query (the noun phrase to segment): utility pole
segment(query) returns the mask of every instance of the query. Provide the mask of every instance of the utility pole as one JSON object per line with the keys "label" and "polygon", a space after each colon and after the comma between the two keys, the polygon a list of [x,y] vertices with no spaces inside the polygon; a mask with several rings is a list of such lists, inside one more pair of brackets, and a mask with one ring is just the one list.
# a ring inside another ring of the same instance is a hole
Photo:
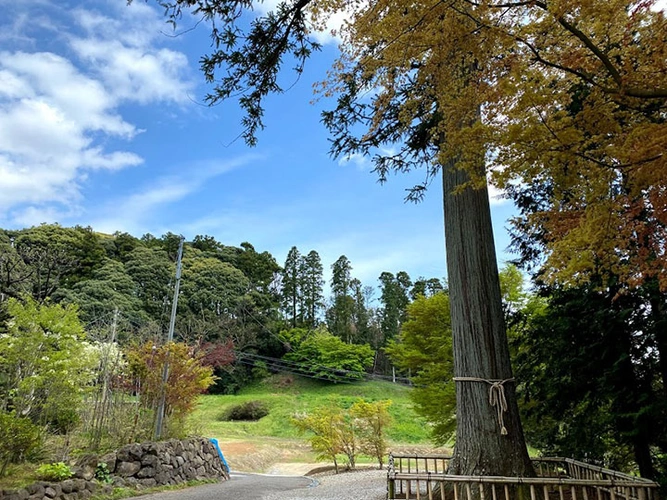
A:
{"label": "utility pole", "polygon": [[115,344],[117,332],[117,328],[119,313],[118,307],[115,307],[111,332],[110,340],[104,354],[102,361],[102,372],[103,382],[101,396],[101,400],[96,400],[93,419],[93,437],[92,442],[94,450],[98,450],[100,445],[103,427],[107,418],[109,402],[109,385],[111,376],[109,367],[110,363],[109,358],[111,354],[111,350]]}
{"label": "utility pole", "polygon": [[[181,265],[184,241],[184,237],[181,235],[178,252],[176,272],[175,286],[169,327],[166,344],[172,343],[173,339],[180,284],[181,274]],[[159,406],[157,410],[156,421],[154,433],[156,441],[160,439],[162,431],[165,410],[166,390],[166,386],[168,381],[169,371],[169,356],[167,352],[163,369],[162,384],[162,392]]]}

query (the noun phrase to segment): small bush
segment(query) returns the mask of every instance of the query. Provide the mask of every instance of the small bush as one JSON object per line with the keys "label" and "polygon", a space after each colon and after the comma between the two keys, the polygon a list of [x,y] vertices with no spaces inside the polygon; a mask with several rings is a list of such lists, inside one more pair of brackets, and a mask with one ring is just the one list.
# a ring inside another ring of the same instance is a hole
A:
{"label": "small bush", "polygon": [[111,475],[107,463],[101,462],[97,464],[95,471],[95,479],[100,482],[107,484],[110,484],[112,481]]}
{"label": "small bush", "polygon": [[41,465],[36,471],[37,476],[42,480],[56,482],[62,481],[68,479],[73,476],[73,473],[69,466],[62,462],[56,462],[58,463],[45,464]]}
{"label": "small bush", "polygon": [[11,413],[0,412],[0,476],[4,475],[6,468],[9,463],[18,463],[35,450],[39,448],[42,440],[42,430],[28,419],[23,417],[18,417]]}
{"label": "small bush", "polygon": [[269,410],[266,404],[261,401],[247,401],[249,402],[234,406],[228,409],[221,415],[220,420],[225,421],[256,421],[268,415],[269,414]]}
{"label": "small bush", "polygon": [[292,387],[295,383],[294,376],[286,374],[281,374],[277,376],[272,380],[272,386],[279,389],[284,389]]}

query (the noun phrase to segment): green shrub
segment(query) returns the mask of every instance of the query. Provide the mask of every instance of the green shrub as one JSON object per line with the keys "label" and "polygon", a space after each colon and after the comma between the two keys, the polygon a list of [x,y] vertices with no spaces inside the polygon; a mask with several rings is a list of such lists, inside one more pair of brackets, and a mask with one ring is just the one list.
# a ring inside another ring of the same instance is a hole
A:
{"label": "green shrub", "polygon": [[256,421],[268,415],[269,414],[269,410],[266,404],[261,401],[249,401],[242,404],[231,407],[221,415],[220,420],[225,421]]}
{"label": "green shrub", "polygon": [[347,382],[365,379],[366,371],[372,366],[375,353],[369,345],[348,344],[323,328],[314,332],[295,349],[284,356],[285,360],[297,363],[307,371],[309,376],[333,382]]}
{"label": "green shrub", "polygon": [[12,413],[0,412],[0,476],[4,475],[6,468],[9,463],[15,463],[23,460],[29,454],[35,450],[40,446],[42,439],[42,429],[31,422],[30,419],[23,417],[18,417]]}
{"label": "green shrub", "polygon": [[111,475],[107,463],[101,462],[97,464],[95,471],[95,479],[100,482],[107,484],[110,484],[112,481]]}
{"label": "green shrub", "polygon": [[42,480],[56,482],[62,481],[68,479],[73,476],[73,473],[69,466],[62,462],[56,462],[58,463],[45,464],[41,465],[36,471],[37,476]]}

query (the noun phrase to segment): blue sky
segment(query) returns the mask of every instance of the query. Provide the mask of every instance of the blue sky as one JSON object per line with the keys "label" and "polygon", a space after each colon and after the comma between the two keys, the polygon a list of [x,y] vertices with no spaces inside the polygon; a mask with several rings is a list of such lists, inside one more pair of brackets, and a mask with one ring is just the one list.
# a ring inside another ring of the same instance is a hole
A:
{"label": "blue sky", "polygon": [[[328,103],[311,104],[313,83],[321,80],[336,55],[336,43],[322,34],[325,45],[290,91],[267,100],[265,130],[259,134],[259,146],[249,149],[240,138],[240,112],[234,101],[210,109],[202,103],[208,89],[198,68],[198,58],[210,47],[206,25],[175,38],[156,8],[139,0],[127,8],[125,0],[0,0],[3,15],[0,21],[0,228],[20,228],[46,222],[89,226],[101,232],[126,231],[137,236],[149,232],[157,236],[169,231],[191,238],[205,233],[230,246],[249,240],[259,251],[269,250],[282,265],[289,248],[295,244],[302,253],[317,249],[326,268],[343,253],[351,260],[354,276],[375,287],[380,272],[406,270],[412,278],[446,276],[440,186],[434,185],[422,204],[404,204],[405,191],[420,177],[392,176],[386,185],[378,184],[366,161],[340,161],[329,158],[326,132],[318,114]],[[493,198],[492,206],[499,261],[508,260],[506,221],[514,211],[510,204]],[[288,87],[295,78],[286,72],[283,82]],[[183,29],[195,24],[186,18]]]}

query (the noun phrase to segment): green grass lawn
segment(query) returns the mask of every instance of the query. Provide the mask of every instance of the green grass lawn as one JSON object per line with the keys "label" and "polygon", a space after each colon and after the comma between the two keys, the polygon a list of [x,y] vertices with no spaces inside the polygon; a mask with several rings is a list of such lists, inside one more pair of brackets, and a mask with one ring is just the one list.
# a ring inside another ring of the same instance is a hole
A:
{"label": "green grass lawn", "polygon": [[[290,421],[295,414],[306,413],[319,406],[335,404],[347,407],[360,397],[368,401],[392,400],[389,410],[394,420],[386,432],[388,440],[395,443],[418,444],[429,444],[428,424],[414,412],[409,396],[410,388],[397,384],[379,381],[344,384],[334,384],[293,377],[275,375],[262,382],[246,388],[236,395],[206,395],[201,397],[197,409],[190,419],[190,423],[195,431],[203,435],[225,439],[248,439],[266,437],[287,439],[300,438],[299,433]],[[222,422],[220,418],[228,408],[252,400],[263,401],[270,410],[267,416],[253,422]]]}

